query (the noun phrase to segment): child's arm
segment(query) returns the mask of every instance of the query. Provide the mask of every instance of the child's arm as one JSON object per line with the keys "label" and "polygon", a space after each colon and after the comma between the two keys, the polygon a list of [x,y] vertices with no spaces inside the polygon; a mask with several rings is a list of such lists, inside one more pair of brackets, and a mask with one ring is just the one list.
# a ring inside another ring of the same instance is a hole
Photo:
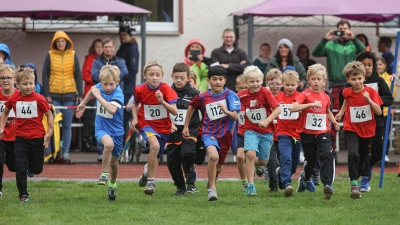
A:
{"label": "child's arm", "polygon": [[363,92],[363,97],[367,100],[375,114],[378,116],[380,116],[382,114],[382,110],[380,106],[373,101],[372,100],[370,97],[369,93],[366,91]]}
{"label": "child's arm", "polygon": [[[99,89],[94,86],[92,86],[91,91],[93,95],[100,103],[111,115],[115,114],[118,109],[118,107],[114,105],[107,101],[101,96],[100,89]],[[121,107],[123,107],[122,105]]]}
{"label": "child's arm", "polygon": [[132,106],[132,117],[131,128],[134,132],[136,131],[136,127],[135,127],[138,122],[138,114],[139,108],[138,110],[139,103],[135,103],[135,101]]}
{"label": "child's arm", "polygon": [[340,124],[336,121],[334,116],[333,115],[333,114],[329,108],[327,108],[327,110],[326,115],[327,113],[328,118],[333,124],[336,130],[339,130],[340,128]]}
{"label": "child's arm", "polygon": [[50,110],[48,110],[48,111],[43,114],[45,114],[47,118],[47,122],[48,126],[47,133],[44,138],[44,142],[43,146],[46,148],[48,148],[48,145],[51,139],[51,137],[53,134],[53,125],[54,123],[53,116]]}
{"label": "child's arm", "polygon": [[347,102],[345,98],[342,105],[342,106],[340,110],[335,117],[335,118],[337,121],[341,121],[345,111],[346,111],[347,106]]}
{"label": "child's arm", "polygon": [[294,102],[291,107],[290,110],[292,112],[297,112],[301,111],[310,107],[316,107],[321,108],[322,106],[321,102],[310,103],[306,104],[299,104],[298,102]]}
{"label": "child's arm", "polygon": [[280,107],[279,105],[274,108],[273,109],[272,113],[264,120],[259,123],[259,126],[262,128],[266,128],[269,124],[270,123],[274,121],[274,119],[276,119],[279,115],[281,111]]}
{"label": "child's arm", "polygon": [[187,109],[185,121],[184,126],[182,133],[182,135],[185,139],[186,138],[190,137],[189,130],[189,125],[190,121],[195,109],[193,106],[189,105],[188,109]]}
{"label": "child's arm", "polygon": [[236,110],[231,111],[233,112],[230,111],[221,104],[223,103],[218,102],[217,104],[226,115],[231,119],[236,121],[238,118],[238,114]]}
{"label": "child's arm", "polygon": [[163,93],[162,95],[161,91],[157,90],[157,92],[155,93],[158,100],[160,104],[162,104],[167,110],[167,111],[175,116],[177,115],[178,111],[175,103],[171,104],[168,103],[164,101],[163,97]]}
{"label": "child's arm", "polygon": [[9,115],[10,110],[6,107],[4,107],[4,110],[1,117],[0,122],[0,140],[4,132],[4,128]]}
{"label": "child's arm", "polygon": [[77,107],[76,116],[78,119],[82,117],[83,113],[84,113],[86,104],[88,103],[91,98],[93,98],[92,90],[89,90],[87,94],[81,102]]}

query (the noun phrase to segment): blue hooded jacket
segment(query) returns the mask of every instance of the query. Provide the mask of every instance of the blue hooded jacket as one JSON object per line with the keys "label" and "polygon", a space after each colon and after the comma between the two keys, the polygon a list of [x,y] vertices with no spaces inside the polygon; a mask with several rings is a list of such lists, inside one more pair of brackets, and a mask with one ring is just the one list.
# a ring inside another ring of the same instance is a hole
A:
{"label": "blue hooded jacket", "polygon": [[11,56],[10,51],[7,45],[3,43],[0,43],[0,51],[4,52],[6,55],[4,62],[6,64],[13,66],[15,69],[15,65],[11,62]]}
{"label": "blue hooded jacket", "polygon": [[34,91],[39,94],[43,95],[43,88],[42,83],[41,85],[37,79],[37,72],[36,67],[34,63],[28,63],[24,65],[26,66],[24,67],[30,67],[34,69],[35,81],[35,86]]}

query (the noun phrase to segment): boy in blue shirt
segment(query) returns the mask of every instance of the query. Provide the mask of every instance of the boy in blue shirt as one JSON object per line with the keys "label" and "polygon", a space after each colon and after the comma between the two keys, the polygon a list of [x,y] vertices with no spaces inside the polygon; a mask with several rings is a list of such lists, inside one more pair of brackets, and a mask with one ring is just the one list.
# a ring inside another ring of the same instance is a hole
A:
{"label": "boy in blue shirt", "polygon": [[[123,118],[123,111],[124,95],[118,84],[120,80],[120,71],[117,66],[107,65],[102,67],[99,78],[100,78],[100,83],[92,87],[78,107],[75,117],[80,118],[85,110],[85,106],[90,99],[94,97],[97,99],[97,104],[95,123],[95,139],[104,146],[104,149],[102,159],[102,172],[97,183],[100,185],[106,185],[108,182],[108,193],[107,198],[111,201],[116,200],[116,180],[118,172],[119,162],[119,158],[123,148],[123,137],[124,133]],[[110,180],[108,170],[110,166]]]}

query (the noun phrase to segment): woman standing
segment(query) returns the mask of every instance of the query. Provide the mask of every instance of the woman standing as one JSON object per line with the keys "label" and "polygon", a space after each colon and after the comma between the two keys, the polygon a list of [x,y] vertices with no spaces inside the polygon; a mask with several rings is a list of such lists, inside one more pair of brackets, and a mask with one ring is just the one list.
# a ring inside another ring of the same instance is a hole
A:
{"label": "woman standing", "polygon": [[[57,31],[54,35],[51,43],[50,50],[46,56],[43,67],[42,79],[44,95],[47,101],[55,106],[71,106],[78,105],[81,100],[83,95],[82,80],[82,76],[77,55],[73,49],[73,43],[64,31]],[[63,158],[66,163],[70,162],[69,152],[71,141],[71,125],[74,113],[74,109],[60,109],[63,115],[62,126],[62,142],[63,140],[62,148]]]}

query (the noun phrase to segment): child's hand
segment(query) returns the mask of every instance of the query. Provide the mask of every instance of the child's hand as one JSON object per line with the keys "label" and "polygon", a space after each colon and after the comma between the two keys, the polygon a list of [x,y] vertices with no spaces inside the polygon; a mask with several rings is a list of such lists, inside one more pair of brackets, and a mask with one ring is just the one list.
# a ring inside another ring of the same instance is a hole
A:
{"label": "child's hand", "polygon": [[182,132],[182,136],[185,138],[186,138],[190,137],[189,132],[189,131],[188,127],[185,126]]}
{"label": "child's hand", "polygon": [[226,115],[227,113],[228,112],[229,112],[224,106],[221,102],[218,102],[217,104]]}
{"label": "child's hand", "polygon": [[204,60],[204,56],[201,54],[200,54],[196,57],[198,58],[198,62],[202,62]]}
{"label": "child's hand", "polygon": [[159,102],[159,103],[163,103],[164,99],[163,101],[163,95],[160,90],[157,90],[155,94]]}
{"label": "child's hand", "polygon": [[177,126],[176,128],[175,124],[172,123],[171,129],[170,133],[173,133],[177,131]]}
{"label": "child's hand", "polygon": [[343,113],[340,112],[336,114],[338,115],[335,116],[335,120],[337,121],[341,121],[343,116]]}
{"label": "child's hand", "polygon": [[317,108],[321,108],[322,106],[322,105],[321,101],[316,101],[318,102],[313,103],[313,106]]}
{"label": "child's hand", "polygon": [[335,130],[340,130],[340,124],[337,122],[335,122],[334,125]]}
{"label": "child's hand", "polygon": [[44,142],[43,146],[46,148],[48,148],[49,143],[51,139],[52,134],[51,133],[47,133],[44,138]]}
{"label": "child's hand", "polygon": [[367,100],[371,99],[370,98],[369,92],[365,91],[363,93],[363,97]]}
{"label": "child's hand", "polygon": [[4,129],[1,129],[0,132],[0,139],[1,139],[4,132]]}
{"label": "child's hand", "polygon": [[78,119],[81,118],[85,110],[85,105],[81,104],[80,103],[77,107],[76,114],[76,116]]}
{"label": "child's hand", "polygon": [[268,120],[263,120],[263,121],[259,123],[259,127],[264,128],[266,128],[269,124],[270,123],[266,121]]}
{"label": "child's hand", "polygon": [[92,86],[91,90],[93,95],[94,95],[95,98],[99,98],[97,97],[100,96],[100,90],[94,86]]}
{"label": "child's hand", "polygon": [[130,124],[130,127],[134,133],[135,132],[137,131],[136,126],[138,123],[137,119],[133,119]]}

